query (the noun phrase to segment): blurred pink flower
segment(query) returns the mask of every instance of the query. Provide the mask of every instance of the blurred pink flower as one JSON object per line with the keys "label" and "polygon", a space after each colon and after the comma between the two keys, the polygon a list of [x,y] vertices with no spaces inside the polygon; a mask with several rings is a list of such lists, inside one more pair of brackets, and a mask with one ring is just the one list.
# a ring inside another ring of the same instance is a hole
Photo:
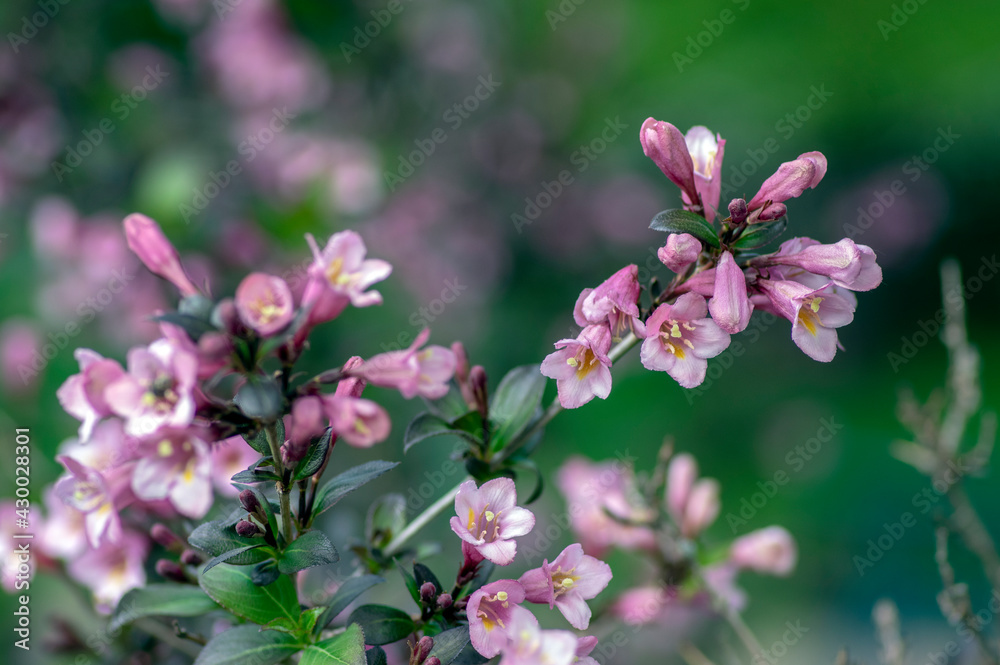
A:
{"label": "blurred pink flower", "polygon": [[511,617],[508,629],[508,642],[503,648],[500,665],[570,665],[577,661],[578,638],[572,632],[564,630],[540,630],[534,617],[525,611],[525,613],[518,612]]}
{"label": "blurred pink flower", "polygon": [[146,577],[144,568],[150,547],[147,537],[130,530],[122,532],[119,542],[114,544],[108,543],[87,551],[82,555],[68,563],[67,570],[70,576],[91,590],[95,604],[99,612],[107,614],[113,610],[121,598],[127,591],[145,585]]}
{"label": "blurred pink flower", "polygon": [[239,492],[230,482],[233,475],[248,468],[260,458],[260,454],[248,445],[241,436],[234,436],[215,443],[211,446],[212,479],[216,490],[223,496],[232,497],[238,496]]}
{"label": "blurred pink flower", "polygon": [[144,501],[166,500],[182,515],[195,519],[203,517],[207,513],[213,502],[212,487],[212,461],[208,444],[203,439],[201,434],[192,429],[176,429],[164,428],[143,442],[143,453],[136,464],[133,473],[132,488],[136,497]]}
{"label": "blurred pink flower", "polygon": [[123,222],[128,246],[151,272],[171,282],[184,297],[200,293],[185,272],[176,249],[165,236],[157,223],[145,215],[134,213],[125,218]]}
{"label": "blurred pink flower", "polygon": [[290,324],[295,315],[295,309],[290,290],[283,279],[268,274],[255,272],[246,276],[238,286],[235,295],[235,306],[243,323],[263,337],[270,337],[280,332]]}
{"label": "blurred pink flower", "polygon": [[135,436],[149,436],[161,426],[183,427],[191,423],[195,412],[193,394],[198,372],[198,360],[194,355],[166,339],[160,339],[145,348],[134,348],[128,352],[128,372],[108,385],[104,393],[107,403],[114,412],[126,419],[126,432]]}
{"label": "blurred pink flower", "polygon": [[46,511],[46,517],[39,533],[39,547],[47,557],[67,560],[76,559],[88,546],[88,542],[85,524],[85,514],[64,502],[58,495],[53,485],[45,490],[43,499]]}
{"label": "blurred pink flower", "polygon": [[39,354],[42,343],[42,339],[35,325],[28,320],[16,319],[8,319],[0,328],[0,380],[5,391],[11,395],[31,392],[38,384],[38,375],[34,369],[36,354]]}
{"label": "blurred pink flower", "polygon": [[79,432],[80,439],[85,442],[89,439],[96,424],[102,419],[113,414],[113,410],[108,401],[107,388],[126,375],[125,371],[117,361],[105,358],[93,351],[83,348],[77,348],[73,354],[79,364],[81,372],[70,376],[57,391],[57,396],[61,405],[66,412],[81,421]]}
{"label": "blurred pink flower", "polygon": [[747,534],[736,539],[731,545],[729,561],[736,567],[779,576],[787,576],[794,569],[797,558],[797,548],[794,540],[787,530],[779,526],[770,526]]}
{"label": "blurred pink flower", "polygon": [[448,382],[454,374],[456,365],[455,357],[451,350],[444,347],[433,345],[420,349],[430,336],[430,329],[424,329],[416,338],[408,349],[379,354],[365,361],[359,366],[352,370],[353,375],[363,378],[371,384],[383,387],[397,389],[407,399],[419,395],[428,399],[437,399],[444,396],[448,391]]}
{"label": "blurred pink flower", "polygon": [[[8,592],[13,594],[29,588],[28,584],[35,572],[37,558],[32,552],[31,541],[15,539],[14,535],[20,533],[32,533],[16,526],[18,518],[16,502],[12,499],[0,501],[0,584]],[[44,527],[35,510],[30,517],[30,526],[34,530]],[[20,544],[27,544],[29,549],[26,555],[20,551]]]}

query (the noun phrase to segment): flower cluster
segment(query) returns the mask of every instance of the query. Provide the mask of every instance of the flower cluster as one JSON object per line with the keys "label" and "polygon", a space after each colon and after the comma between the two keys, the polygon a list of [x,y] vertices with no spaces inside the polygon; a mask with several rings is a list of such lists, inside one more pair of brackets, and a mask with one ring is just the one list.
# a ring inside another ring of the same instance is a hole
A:
{"label": "flower cluster", "polygon": [[663,481],[642,487],[628,466],[616,461],[596,464],[582,458],[572,458],[560,469],[559,487],[567,499],[572,530],[584,541],[579,553],[601,554],[611,547],[641,551],[659,564],[663,577],[621,593],[610,611],[630,625],[657,622],[674,625],[701,616],[721,602],[739,611],[746,603],[746,595],[735,583],[738,573],[745,570],[786,577],[795,567],[797,552],[792,536],[781,526],[771,526],[740,536],[723,548],[724,555],[719,557],[719,548],[704,545],[704,534],[720,514],[720,485],[715,479],[699,477],[698,464],[690,454],[663,455],[665,467],[653,476]]}
{"label": "flower cluster", "polygon": [[[607,398],[611,389],[611,365],[616,356],[612,343],[623,351],[642,340],[641,363],[649,370],[666,372],[684,388],[695,388],[705,380],[708,360],[722,353],[730,343],[730,336],[746,330],[754,310],[770,312],[790,321],[792,341],[808,356],[821,362],[831,362],[840,346],[836,329],[851,323],[857,302],[854,292],[871,290],[880,284],[882,275],[872,249],[846,238],[832,245],[801,236],[783,242],[776,251],[764,254],[753,252],[777,239],[787,228],[786,202],[817,186],[827,172],[827,159],[819,152],[809,152],[779,166],[749,201],[739,198],[728,203],[728,216],[720,211],[721,172],[725,141],[702,126],[694,127],[685,135],[669,123],[648,118],[639,132],[643,151],[681,191],[682,209],[664,211],[654,218],[651,228],[669,233],[657,256],[677,276],[661,290],[659,283],[639,284],[637,265],[625,266],[596,288],[583,290],[574,309],[574,321],[583,328],[576,338],[556,341],[556,350],[542,362],[541,373],[556,380],[561,406],[574,409],[596,397]],[[643,305],[642,292],[648,292],[648,305]]]}
{"label": "flower cluster", "polygon": [[[595,637],[579,637],[566,630],[540,630],[535,615],[521,604],[526,602],[547,605],[560,611],[572,627],[585,631],[590,623],[591,611],[586,601],[597,596],[610,582],[612,575],[609,565],[586,553],[580,544],[572,544],[550,562],[546,559],[540,567],[527,571],[518,579],[501,579],[485,585],[459,601],[464,604],[472,645],[483,657],[492,658],[502,653],[501,663],[525,665],[540,662],[565,665],[575,662],[594,662],[588,655],[598,643]],[[459,581],[474,574],[485,559],[503,567],[513,562],[516,552],[514,538],[527,535],[534,526],[535,518],[529,510],[517,506],[516,486],[510,478],[496,478],[478,486],[471,480],[462,484],[456,496],[455,504],[456,516],[451,518],[451,528],[462,540],[464,559]]]}
{"label": "flower cluster", "polygon": [[[146,346],[131,349],[125,365],[87,349],[76,349],[80,369],[56,393],[63,408],[80,422],[78,437],[64,443],[57,458],[66,470],[47,497],[49,515],[42,550],[51,557],[70,561],[68,573],[93,591],[98,609],[109,611],[127,590],[145,584],[144,561],[159,538],[147,536],[148,522],[204,518],[218,493],[234,497],[238,490],[230,483],[251,483],[272,477],[290,485],[291,474],[325,436],[325,456],[338,439],[362,449],[384,440],[390,432],[389,416],[379,404],[360,396],[367,382],[400,390],[405,396],[437,394],[455,371],[454,353],[442,347],[421,348],[430,332],[425,331],[411,350],[374,356],[366,362],[359,357],[294,387],[291,382],[293,368],[315,326],[338,317],[348,304],[364,307],[381,303],[381,295],[370,287],[391,274],[389,263],[367,258],[362,238],[350,230],[334,234],[322,250],[311,236],[307,237],[314,254],[303,295],[297,301],[283,278],[258,272],[244,277],[233,297],[213,302],[187,273],[176,250],[152,219],[136,213],[124,219],[126,243],[151,272],[175,286],[181,296],[180,310],[156,315],[162,336]],[[183,565],[163,560],[156,570],[173,579],[186,577]],[[181,564],[199,565],[203,558],[181,548]],[[268,449],[270,433],[288,432]],[[300,530],[308,524],[308,515],[296,516]],[[321,391],[325,384],[337,384],[332,394]]]}

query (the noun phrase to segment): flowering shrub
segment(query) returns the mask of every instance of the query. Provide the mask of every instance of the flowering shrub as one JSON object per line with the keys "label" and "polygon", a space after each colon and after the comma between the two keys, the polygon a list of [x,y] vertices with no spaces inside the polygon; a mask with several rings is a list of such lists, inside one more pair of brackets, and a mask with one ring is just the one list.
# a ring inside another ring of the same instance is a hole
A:
{"label": "flowering shrub", "polygon": [[[858,291],[874,289],[882,279],[871,249],[847,239],[829,245],[798,236],[763,254],[788,228],[786,202],[819,184],[828,169],[824,155],[813,151],[781,165],[750,200],[735,199],[720,211],[721,172],[725,141],[700,126],[683,135],[672,124],[648,119],[639,133],[644,152],[681,191],[682,208],[658,213],[650,227],[667,234],[658,258],[676,274],[668,284],[639,283],[636,265],[625,266],[595,288],[583,290],[572,312],[582,330],[539,364],[512,369],[491,389],[483,366],[471,366],[462,345],[428,345],[430,330],[423,331],[408,349],[347,359],[337,368],[306,368],[301,360],[313,334],[349,310],[383,302],[374,286],[392,274],[390,263],[366,257],[364,241],[353,231],[337,232],[323,245],[306,236],[313,258],[301,297],[280,277],[254,271],[241,281],[233,297],[214,298],[208,284],[196,284],[155,221],[136,213],[123,221],[128,245],[150,271],[175,286],[181,298],[176,310],[152,312],[162,337],[128,353],[125,365],[84,348],[76,351],[80,369],[57,391],[61,405],[80,422],[78,437],[64,444],[58,459],[66,472],[47,495],[49,517],[42,547],[49,558],[65,560],[68,575],[90,590],[95,607],[119,627],[153,617],[226,617],[199,634],[180,628],[166,636],[204,665],[238,662],[276,663],[295,657],[301,664],[386,662],[385,646],[407,640],[410,665],[484,662],[499,655],[502,663],[593,663],[598,637],[572,632],[590,630],[594,602],[613,579],[612,568],[599,558],[613,546],[647,555],[658,574],[603,606],[626,622],[636,624],[721,615],[738,628],[746,597],[735,581],[742,570],[784,576],[795,566],[796,546],[788,531],[773,525],[719,546],[704,537],[720,511],[719,482],[700,477],[694,457],[665,445],[650,474],[573,457],[558,474],[578,541],[519,575],[502,573],[517,557],[519,539],[531,532],[537,519],[528,507],[542,492],[541,479],[529,493],[514,483],[532,463],[548,422],[560,412],[611,394],[613,363],[638,344],[643,367],[665,372],[686,389],[702,384],[709,362],[746,328],[754,311],[770,312],[790,321],[792,340],[809,357],[828,363],[839,348],[836,329],[852,321]],[[301,603],[302,571],[338,561],[342,554],[315,522],[349,493],[391,471],[398,463],[375,460],[344,470],[336,453],[338,443],[367,449],[389,438],[392,427],[385,409],[366,395],[371,384],[428,404],[403,432],[404,450],[445,434],[463,441],[460,455],[469,477],[410,522],[391,496],[373,505],[364,544],[353,548],[359,571],[318,607]],[[421,563],[425,549],[405,547],[424,525],[453,505],[451,549],[462,556],[452,584]],[[397,567],[418,613],[355,601]],[[542,409],[545,377],[556,379],[557,399]],[[157,581],[147,580],[144,562],[153,554]],[[537,616],[546,614],[563,628],[541,629]],[[224,509],[205,520],[220,495]]]}

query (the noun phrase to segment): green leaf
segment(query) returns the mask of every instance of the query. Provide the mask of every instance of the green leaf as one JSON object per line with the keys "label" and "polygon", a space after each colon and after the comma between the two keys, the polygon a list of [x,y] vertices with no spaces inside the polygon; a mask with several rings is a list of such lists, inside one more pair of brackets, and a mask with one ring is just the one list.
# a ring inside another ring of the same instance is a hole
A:
{"label": "green leaf", "polygon": [[218,608],[218,605],[199,588],[188,584],[177,584],[162,583],[147,585],[130,591],[121,598],[110,620],[109,631],[113,631],[137,619],[148,616],[161,616],[186,617],[199,616]]}
{"label": "green leaf", "polygon": [[374,586],[385,582],[384,578],[374,575],[365,575],[365,576],[349,578],[340,586],[317,621],[316,626],[314,630],[317,634],[339,615],[343,610],[363,593]]}
{"label": "green leaf", "polygon": [[[252,447],[263,455],[268,456],[272,453],[267,439],[265,428],[261,427],[254,435],[244,434],[243,439]],[[284,442],[285,438],[284,422],[280,419],[276,419],[275,423],[279,445]]]}
{"label": "green leaf", "polygon": [[307,647],[303,652],[299,665],[366,665],[367,661],[365,651],[365,637],[360,626],[353,624],[348,627],[346,631],[336,636]]}
{"label": "green leaf", "polygon": [[242,484],[256,484],[270,482],[275,482],[281,479],[277,474],[266,469],[256,468],[241,471],[232,476],[231,482]]}
{"label": "green leaf", "polygon": [[316,444],[310,447],[308,455],[302,460],[298,464],[293,475],[293,480],[298,480],[310,477],[317,472],[322,465],[329,449],[332,437],[332,429],[328,428]]}
{"label": "green leaf", "polygon": [[237,534],[235,528],[236,520],[209,522],[201,525],[192,532],[188,539],[189,544],[205,552],[212,557],[217,557],[233,550],[245,548],[243,552],[233,557],[228,563],[243,565],[260,562],[270,557],[273,553],[270,548],[250,547],[260,545],[259,540],[252,538],[245,538]]}
{"label": "green leaf", "polygon": [[747,250],[762,247],[770,243],[779,237],[787,228],[788,222],[786,217],[771,222],[755,224],[748,227],[739,238],[729,245],[734,249]]}
{"label": "green leaf", "polygon": [[375,646],[365,652],[367,665],[387,665],[387,657],[385,651],[380,648],[382,647]]}
{"label": "green leaf", "polygon": [[277,383],[272,378],[256,375],[251,375],[248,380],[239,390],[233,401],[243,414],[249,418],[269,423],[276,421],[281,411],[283,399]]}
{"label": "green leaf", "polygon": [[525,365],[513,369],[503,377],[491,402],[490,417],[495,424],[495,428],[491,442],[491,450],[496,451],[501,450],[523,432],[533,417],[541,402],[547,379],[540,371],[539,365]]}
{"label": "green leaf", "polygon": [[544,486],[543,474],[533,460],[529,459],[524,459],[518,462],[518,468],[522,468],[527,469],[535,475],[536,481],[535,486],[532,492],[524,501],[523,505],[529,505],[539,498],[543,492]]}
{"label": "green leaf", "polygon": [[403,578],[405,586],[414,602],[419,606],[420,604],[419,587],[414,576],[408,572],[401,562],[396,561],[397,566]]}
{"label": "green leaf", "polygon": [[442,632],[434,637],[434,645],[429,656],[435,656],[440,659],[442,665],[449,665],[470,642],[470,634],[468,626],[461,626]]}
{"label": "green leaf", "polygon": [[292,635],[297,635],[300,631],[299,622],[291,620],[286,617],[279,617],[274,619],[262,627],[263,630],[271,630]]}
{"label": "green leaf", "polygon": [[443,593],[443,587],[438,579],[430,569],[422,563],[414,562],[413,569],[415,579],[418,590],[425,582],[431,582],[435,587],[438,594]]}
{"label": "green leaf", "polygon": [[270,630],[262,632],[254,625],[242,625],[230,629],[213,637],[201,651],[194,665],[245,665],[250,662],[256,665],[271,665],[279,663],[300,650],[300,646],[294,636]]}
{"label": "green leaf", "polygon": [[431,413],[424,412],[416,416],[409,424],[404,435],[404,453],[416,444],[431,438],[441,436],[457,436],[477,445],[481,443],[481,439],[477,439],[474,435],[462,429],[454,429],[451,423]]}
{"label": "green leaf", "polygon": [[318,634],[322,630],[316,628],[318,620],[322,615],[326,608],[322,607],[314,607],[303,611],[300,617],[299,624],[305,637],[314,631]]}
{"label": "green leaf", "polygon": [[424,400],[430,412],[448,422],[453,422],[465,414],[470,409],[456,384],[453,381],[449,383],[449,391],[442,397],[435,400]]}
{"label": "green leaf", "polygon": [[[263,546],[266,543],[260,542],[260,543],[243,547],[228,551],[209,560],[203,568],[203,573],[222,563],[228,562],[234,559],[238,559],[247,552]],[[237,562],[234,562],[234,565],[242,565]]]}
{"label": "green leaf", "polygon": [[392,538],[406,527],[407,520],[406,515],[407,509],[405,497],[399,494],[389,494],[379,498],[371,505],[367,515],[365,533],[366,541],[376,548],[381,549],[391,542]]}
{"label": "green leaf", "polygon": [[258,586],[253,583],[250,570],[244,568],[224,564],[199,574],[199,585],[217,603],[235,615],[261,625],[265,624],[277,617],[286,617],[293,620],[298,620],[300,609],[295,587],[288,576],[280,576],[272,585]]}
{"label": "green leaf", "polygon": [[452,665],[482,665],[490,661],[490,659],[482,656],[475,649],[471,643],[464,647],[456,658],[452,661]]}
{"label": "green leaf", "polygon": [[253,584],[259,587],[265,587],[270,585],[279,579],[280,574],[277,563],[274,559],[269,559],[254,566],[251,570],[250,578]]}
{"label": "green leaf", "polygon": [[397,466],[398,462],[372,461],[352,468],[336,476],[326,483],[318,490],[315,505],[314,515],[319,515],[332,507],[347,494],[382,475]]}
{"label": "green leaf", "polygon": [[669,233],[687,233],[716,248],[721,247],[715,229],[709,224],[705,218],[695,213],[681,209],[671,209],[660,212],[654,217],[649,228]]}
{"label": "green leaf", "polygon": [[306,533],[294,540],[280,555],[278,559],[278,569],[280,573],[289,574],[312,567],[333,563],[339,560],[339,554],[325,534],[319,531],[314,530]]}
{"label": "green leaf", "polygon": [[354,610],[349,619],[349,623],[358,623],[364,632],[365,643],[371,645],[385,645],[401,640],[414,631],[415,627],[414,623],[410,616],[397,608],[381,605],[363,605]]}

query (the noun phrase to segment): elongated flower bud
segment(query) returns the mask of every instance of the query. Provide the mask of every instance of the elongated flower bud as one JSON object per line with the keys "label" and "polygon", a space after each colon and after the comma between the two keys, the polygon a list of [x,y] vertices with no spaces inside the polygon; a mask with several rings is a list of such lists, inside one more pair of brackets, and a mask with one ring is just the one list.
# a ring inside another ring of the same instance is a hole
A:
{"label": "elongated flower bud", "polygon": [[186,297],[200,292],[189,279],[181,265],[179,255],[174,247],[165,236],[157,223],[147,216],[138,213],[134,213],[125,218],[124,225],[127,242],[129,247],[151,272],[171,282]]}

